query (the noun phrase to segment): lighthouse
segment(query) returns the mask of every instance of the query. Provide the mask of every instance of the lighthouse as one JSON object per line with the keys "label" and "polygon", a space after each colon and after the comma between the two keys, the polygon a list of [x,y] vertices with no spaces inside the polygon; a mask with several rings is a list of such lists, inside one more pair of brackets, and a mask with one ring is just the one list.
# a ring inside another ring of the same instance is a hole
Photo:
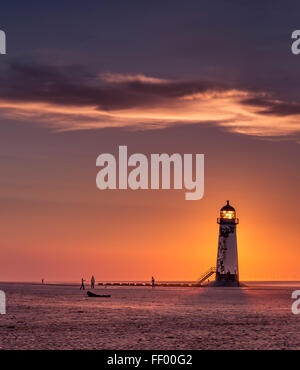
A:
{"label": "lighthouse", "polygon": [[238,257],[237,250],[237,246],[236,227],[240,220],[236,216],[236,212],[234,208],[229,204],[229,200],[227,200],[227,204],[221,208],[220,213],[220,218],[217,219],[217,223],[219,224],[219,228],[218,251],[216,269],[216,277],[215,281],[214,286],[220,286],[239,287]]}

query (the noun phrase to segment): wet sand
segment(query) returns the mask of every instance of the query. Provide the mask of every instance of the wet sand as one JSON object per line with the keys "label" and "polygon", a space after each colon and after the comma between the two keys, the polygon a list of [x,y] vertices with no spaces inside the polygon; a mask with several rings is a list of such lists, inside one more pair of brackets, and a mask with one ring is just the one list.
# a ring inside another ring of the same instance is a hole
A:
{"label": "wet sand", "polygon": [[300,284],[292,286],[275,285],[271,286],[258,285],[241,288],[198,288],[136,287],[97,287],[92,291],[98,294],[111,294],[111,298],[88,298],[85,291],[80,291],[77,285],[47,285],[20,283],[0,283],[0,288],[6,292],[7,302],[7,315],[0,315],[0,349],[7,349],[300,349],[300,316],[291,313],[291,294],[293,290],[300,289]]}

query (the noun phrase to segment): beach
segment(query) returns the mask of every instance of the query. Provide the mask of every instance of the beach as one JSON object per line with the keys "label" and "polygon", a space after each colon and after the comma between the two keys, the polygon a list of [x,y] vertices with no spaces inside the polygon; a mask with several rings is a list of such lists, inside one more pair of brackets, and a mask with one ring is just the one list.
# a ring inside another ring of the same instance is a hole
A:
{"label": "beach", "polygon": [[294,315],[291,310],[292,301],[291,297],[292,291],[300,289],[300,283],[248,283],[246,287],[239,288],[183,287],[108,287],[96,286],[93,292],[99,294],[110,294],[111,298],[89,298],[86,293],[88,289],[84,291],[79,291],[79,285],[66,284],[0,283],[0,289],[6,293],[7,306],[5,315],[0,315],[0,349],[58,349],[62,350],[77,349],[101,350],[102,349],[164,350],[233,349],[300,349],[300,315]]}

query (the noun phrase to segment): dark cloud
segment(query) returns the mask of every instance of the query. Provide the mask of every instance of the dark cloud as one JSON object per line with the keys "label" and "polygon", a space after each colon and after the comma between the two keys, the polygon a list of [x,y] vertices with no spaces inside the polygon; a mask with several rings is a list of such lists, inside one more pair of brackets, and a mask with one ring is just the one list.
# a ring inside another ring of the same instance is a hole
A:
{"label": "dark cloud", "polygon": [[268,99],[257,97],[249,99],[246,99],[242,101],[243,104],[262,108],[262,110],[259,110],[257,113],[268,115],[284,116],[295,115],[300,114],[300,103],[296,102],[284,102],[276,100]]}
{"label": "dark cloud", "polygon": [[[102,75],[88,70],[80,65],[63,66],[38,64],[18,61],[8,63],[0,76],[0,99],[16,102],[35,102],[66,106],[80,106],[85,107],[92,106],[101,111],[109,111],[145,107],[156,107],[164,105],[171,108],[175,101],[178,106],[178,98],[199,93],[212,92],[225,92],[235,87],[212,81],[200,81],[166,80],[138,75],[124,75],[111,74]],[[264,96],[256,91],[247,91],[244,97],[239,97],[239,103],[257,108],[256,113],[262,115],[288,116],[300,114],[300,104],[296,102],[285,102],[269,95]],[[201,98],[198,103],[201,105]]]}
{"label": "dark cloud", "polygon": [[164,81],[160,83],[153,83],[146,80],[142,81],[137,78],[128,80],[113,82],[109,82],[101,79],[99,75],[90,73],[81,66],[72,66],[64,67],[13,62],[8,64],[5,72],[0,78],[0,98],[7,100],[26,102],[42,102],[61,105],[91,106],[95,106],[102,110],[123,109],[160,104],[164,99],[165,101],[187,95],[204,92],[210,90],[224,90],[227,88],[221,84],[212,83],[205,81]]}

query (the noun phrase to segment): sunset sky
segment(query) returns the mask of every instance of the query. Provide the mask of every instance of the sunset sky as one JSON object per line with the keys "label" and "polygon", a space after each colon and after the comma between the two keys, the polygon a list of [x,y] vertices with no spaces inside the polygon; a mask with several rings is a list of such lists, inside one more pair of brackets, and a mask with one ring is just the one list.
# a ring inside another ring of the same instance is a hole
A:
{"label": "sunset sky", "polygon": [[[3,2],[0,11],[0,28],[7,33],[7,55],[0,55],[0,281],[75,281],[95,275],[96,280],[149,280],[153,274],[157,280],[195,280],[207,269],[216,264],[219,209],[229,200],[236,209],[240,222],[237,233],[240,275],[240,280],[300,280],[299,260],[300,220],[300,95],[300,57],[291,53],[291,32],[300,28],[300,2],[255,1],[251,2],[225,1],[101,1]],[[99,191],[96,186],[96,157],[103,152],[117,154],[119,145],[128,145],[128,153],[200,153],[205,155],[205,197],[198,201],[185,201],[184,190]]]}

